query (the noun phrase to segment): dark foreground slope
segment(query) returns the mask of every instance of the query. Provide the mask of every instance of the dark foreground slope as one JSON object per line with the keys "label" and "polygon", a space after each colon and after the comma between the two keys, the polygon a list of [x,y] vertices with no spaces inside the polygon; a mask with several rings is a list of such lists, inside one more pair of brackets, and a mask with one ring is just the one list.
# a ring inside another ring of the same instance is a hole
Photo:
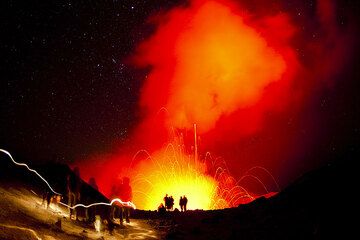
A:
{"label": "dark foreground slope", "polygon": [[353,181],[354,166],[337,161],[322,168],[304,175],[295,182],[274,197],[268,199],[260,198],[249,204],[239,206],[238,208],[212,211],[190,211],[183,214],[176,213],[159,223],[159,227],[165,227],[169,229],[167,239],[351,239],[354,232],[355,207],[356,202],[352,193],[357,190]]}
{"label": "dark foreground slope", "polygon": [[[241,205],[237,208],[211,211],[189,211],[185,213],[172,212],[162,216],[153,211],[144,211],[138,210],[133,213],[132,217],[137,224],[143,221],[148,226],[146,231],[154,231],[150,234],[158,233],[157,236],[164,236],[168,239],[354,239],[356,212],[358,202],[355,196],[358,189],[356,185],[357,173],[356,163],[357,157],[351,155],[350,160],[340,158],[321,168],[306,174],[278,194],[268,199],[260,198],[247,205]],[[46,186],[33,174],[20,167],[16,167],[2,156],[0,162],[0,183],[6,193],[7,186],[17,186],[40,193],[46,190]],[[57,191],[65,192],[65,179],[66,174],[73,174],[67,166],[61,165],[49,165],[36,168],[47,178]],[[84,194],[92,202],[99,200],[109,201],[106,198],[82,181]],[[32,208],[28,211],[34,211],[39,208]],[[36,220],[32,229],[36,229]],[[24,221],[23,226],[29,226]]]}
{"label": "dark foreground slope", "polygon": [[[67,176],[71,176],[77,183],[79,187],[79,191],[85,196],[82,200],[82,203],[86,204],[98,201],[108,202],[109,200],[103,195],[92,187],[69,168],[67,165],[58,163],[49,163],[38,165],[31,164],[32,161],[28,159],[20,159],[16,158],[15,160],[20,163],[27,163],[29,167],[33,169],[46,179],[52,188],[59,193],[63,195],[63,202],[67,202]],[[9,157],[1,152],[0,155],[0,184],[4,187],[9,186],[13,187],[17,185],[33,190],[40,195],[50,190],[49,189],[45,182],[38,177],[35,173],[31,172],[24,166],[18,166],[11,161]]]}
{"label": "dark foreground slope", "polygon": [[[31,164],[32,161],[25,159],[16,159],[15,160],[20,163],[27,163],[31,169],[33,169],[45,179],[55,191],[61,194],[61,202],[66,204],[68,203],[67,184],[67,177],[70,176],[75,181],[78,188],[80,199],[77,199],[76,203],[81,203],[87,205],[96,202],[104,202],[108,203],[109,201],[106,197],[83,180],[66,165],[57,163],[49,163],[38,165]],[[25,166],[18,166],[11,161],[6,154],[0,153],[0,187],[7,189],[11,188],[20,189],[26,189],[36,195],[41,199],[49,190],[49,189],[45,182],[38,176],[34,172],[30,172]],[[108,214],[108,207],[101,207],[96,208],[104,219]],[[84,218],[86,213],[84,208],[78,208],[77,213],[80,217]]]}
{"label": "dark foreground slope", "polygon": [[[14,165],[6,155],[0,155],[0,240],[42,240],[103,239],[156,239],[161,238],[147,222],[140,219],[132,220],[130,224],[118,225],[111,224],[111,230],[109,224],[109,213],[110,207],[106,206],[98,206],[90,208],[89,215],[91,218],[91,212],[101,216],[100,227],[100,232],[96,231],[93,219],[86,218],[85,209],[81,207],[77,208],[78,220],[70,219],[68,209],[61,205],[55,203],[51,203],[49,209],[42,204],[42,194],[48,191],[46,184],[37,176],[23,167]],[[69,175],[75,175],[68,166],[61,164],[52,164],[54,163],[35,166],[30,166],[38,171],[41,175],[47,179],[52,187],[58,192],[63,194],[62,202],[67,203],[66,184],[66,177]],[[105,197],[82,180],[78,178],[81,184],[81,194],[80,203],[88,204],[100,201],[103,202],[109,202]],[[16,159],[20,162],[32,162],[30,161]]]}

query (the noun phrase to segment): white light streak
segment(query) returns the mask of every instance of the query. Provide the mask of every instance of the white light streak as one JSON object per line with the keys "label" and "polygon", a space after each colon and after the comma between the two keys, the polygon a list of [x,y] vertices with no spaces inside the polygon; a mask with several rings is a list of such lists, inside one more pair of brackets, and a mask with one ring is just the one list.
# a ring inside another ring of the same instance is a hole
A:
{"label": "white light streak", "polygon": [[136,208],[135,204],[130,201],[124,202],[121,199],[117,198],[113,198],[110,203],[100,202],[93,203],[88,205],[81,204],[77,204],[73,206],[72,207],[64,203],[60,202],[60,204],[67,207],[71,209],[76,209],[74,208],[81,207],[88,208],[94,206],[101,205],[110,206],[117,202],[118,203],[119,203],[123,206],[130,207],[134,209],[136,209]]}
{"label": "white light streak", "polygon": [[[130,201],[124,202],[121,199],[117,198],[113,198],[110,203],[100,202],[93,203],[88,205],[81,204],[77,204],[73,206],[72,207],[64,203],[60,202],[59,203],[64,206],[71,209],[76,209],[74,208],[81,207],[88,208],[94,206],[101,205],[110,206],[114,204],[115,203],[119,203],[123,206],[130,207],[134,209],[136,209],[136,208],[135,204]],[[58,195],[62,195],[62,194],[55,191],[50,185],[47,180],[43,177],[35,170],[30,168],[27,164],[23,163],[19,163],[14,160],[11,154],[7,151],[3,149],[0,149],[0,152],[2,152],[9,156],[13,163],[19,166],[24,166],[30,171],[34,173],[43,181],[44,181],[49,188],[54,194]]]}
{"label": "white light streak", "polygon": [[11,154],[7,151],[3,149],[0,149],[0,151],[4,153],[9,156],[13,163],[19,166],[24,166],[30,171],[36,174],[40,179],[44,181],[49,188],[53,193],[59,195],[63,195],[59,193],[54,190],[50,185],[47,180],[40,175],[36,170],[30,168],[27,164],[23,163],[19,163],[14,160]]}

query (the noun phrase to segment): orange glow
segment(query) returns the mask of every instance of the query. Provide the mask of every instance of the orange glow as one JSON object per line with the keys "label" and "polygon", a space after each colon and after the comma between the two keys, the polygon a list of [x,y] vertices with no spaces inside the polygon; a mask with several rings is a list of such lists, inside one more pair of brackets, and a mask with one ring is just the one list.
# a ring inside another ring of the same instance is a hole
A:
{"label": "orange glow", "polygon": [[[142,90],[141,103],[152,112],[157,112],[160,108],[165,107],[164,126],[169,132],[173,129],[191,129],[196,122],[200,134],[205,133],[214,128],[221,117],[230,115],[238,110],[254,106],[261,100],[266,87],[275,82],[281,80],[287,69],[285,57],[271,47],[259,31],[245,23],[242,16],[224,2],[214,1],[194,1],[191,8],[176,10],[170,13],[168,17],[161,20],[157,32],[139,47],[135,62],[140,65],[150,65],[152,69]],[[251,201],[253,197],[233,179],[225,167],[217,169],[210,175],[203,159],[197,159],[192,151],[184,151],[181,140],[178,145],[180,149],[170,144],[171,148],[176,148],[173,153],[169,153],[168,148],[156,148],[152,156],[142,161],[136,169],[137,173],[133,175],[134,202],[142,209],[156,209],[166,193],[173,196],[177,207],[180,196],[186,194],[189,200],[189,209],[213,209],[236,206],[240,203]],[[159,131],[155,130],[151,137],[160,138]],[[140,138],[144,138],[145,131],[141,131]],[[150,128],[157,129],[153,123]]]}
{"label": "orange glow", "polygon": [[[138,154],[145,153],[147,160],[141,162],[136,168],[131,171],[133,191],[133,200],[140,209],[153,210],[157,208],[166,194],[174,197],[174,208],[179,208],[179,202],[180,196],[186,195],[188,202],[187,209],[202,209],[206,210],[213,209],[219,209],[236,206],[241,203],[248,202],[254,199],[244,188],[239,186],[233,178],[228,173],[226,169],[220,167],[216,168],[215,174],[210,174],[208,170],[209,165],[206,159],[197,160],[193,154],[186,155],[184,147],[181,137],[175,139],[173,144],[168,144],[167,147],[162,149],[150,156],[146,151],[139,151]],[[133,160],[138,156],[136,155]]]}
{"label": "orange glow", "polygon": [[[186,195],[189,200],[188,205],[188,209],[213,209],[214,202],[213,202],[216,197],[217,189],[216,191],[217,183],[213,178],[205,174],[205,165],[200,163],[195,163],[193,158],[177,153],[169,154],[167,150],[163,149],[151,157],[152,161],[139,166],[136,171],[137,173],[132,182],[134,191],[133,194],[133,201],[137,204],[139,208],[147,210],[155,210],[163,200],[165,194],[167,194],[174,197],[174,208],[179,208],[179,202],[180,196]],[[170,150],[174,146],[170,145]]]}
{"label": "orange glow", "polygon": [[[157,30],[147,39],[139,45],[131,59],[131,63],[139,67],[151,67],[141,91],[140,100],[144,118],[135,130],[130,144],[123,148],[121,153],[110,157],[100,157],[109,161],[92,161],[103,169],[103,173],[92,173],[99,178],[99,186],[106,195],[111,195],[111,186],[116,184],[122,176],[130,176],[133,193],[133,201],[139,209],[156,209],[163,200],[165,194],[173,195],[177,207],[181,195],[186,195],[189,200],[187,209],[216,209],[235,206],[250,201],[254,198],[232,177],[226,166],[209,165],[204,156],[202,141],[199,141],[199,158],[195,157],[193,137],[191,143],[172,132],[192,129],[193,124],[197,124],[199,137],[209,133],[223,118],[230,117],[234,122],[226,125],[232,128],[230,135],[237,129],[241,129],[241,134],[252,132],[262,124],[257,118],[262,118],[267,108],[262,102],[269,86],[273,83],[283,83],[293,65],[287,53],[287,41],[292,35],[292,28],[285,16],[270,17],[270,27],[264,27],[271,33],[261,30],[260,26],[249,25],[242,13],[228,1],[215,1],[199,0],[190,2],[186,8],[175,8],[164,15],[153,18],[157,25]],[[131,165],[130,172],[124,172],[128,166],[131,152],[142,148],[149,150],[149,154],[143,159],[137,158]],[[252,108],[256,110],[235,119],[231,115],[243,110]],[[268,104],[272,108],[272,102],[278,102],[275,97]],[[85,169],[88,174],[93,170]],[[91,169],[99,169],[92,165]],[[215,135],[211,140],[217,140]]]}
{"label": "orange glow", "polygon": [[[189,207],[207,209],[231,207],[250,201],[258,195],[279,190],[277,184],[267,185],[276,181],[267,169],[279,176],[285,173],[282,177],[283,184],[289,183],[298,171],[299,159],[311,149],[317,141],[318,126],[321,122],[316,118],[317,114],[307,107],[325,85],[331,85],[337,73],[346,63],[350,37],[337,27],[334,3],[324,0],[318,1],[318,13],[312,19],[322,26],[312,28],[306,27],[309,20],[295,15],[279,2],[269,5],[261,1],[203,0],[190,0],[183,4],[151,16],[148,23],[154,31],[138,45],[128,59],[129,65],[146,71],[139,94],[139,107],[136,112],[137,122],[127,140],[120,146],[105,154],[95,155],[80,165],[86,178],[96,177],[99,188],[106,196],[111,196],[111,189],[124,176],[130,176],[133,193],[133,201],[141,209],[156,209],[166,193],[174,196],[177,206],[180,194],[188,195]],[[194,156],[194,136],[190,133],[195,122],[198,127],[198,158]],[[183,141],[175,140],[174,132],[183,132]],[[147,149],[147,155],[142,151],[131,161],[133,154],[140,149]],[[209,152],[222,157],[209,160]],[[308,33],[319,30],[313,37]],[[252,170],[244,173],[247,168]]]}
{"label": "orange glow", "polygon": [[[261,97],[265,87],[281,78],[286,69],[286,65],[282,56],[269,46],[263,37],[253,28],[245,24],[241,16],[234,13],[228,6],[212,1],[207,1],[198,8],[189,19],[184,20],[181,32],[176,35],[171,51],[174,57],[174,70],[170,80],[170,86],[168,99],[165,106],[169,112],[167,123],[168,127],[185,128],[190,128],[194,123],[198,124],[200,132],[205,132],[214,127],[218,119],[223,115],[227,115],[239,109],[256,104]],[[162,27],[158,35],[170,31],[174,26],[170,23]],[[149,78],[157,78],[157,69],[153,69],[153,73]],[[149,41],[149,46],[160,47],[150,42],[158,40],[155,38]],[[154,56],[154,61],[160,57]],[[155,52],[153,48],[149,51]],[[161,68],[160,64],[155,66]]]}

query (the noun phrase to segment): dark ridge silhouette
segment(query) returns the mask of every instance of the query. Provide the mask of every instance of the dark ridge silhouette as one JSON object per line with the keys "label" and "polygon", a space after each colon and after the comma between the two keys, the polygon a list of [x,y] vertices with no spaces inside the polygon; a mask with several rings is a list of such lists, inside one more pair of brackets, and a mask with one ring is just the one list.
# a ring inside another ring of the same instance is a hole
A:
{"label": "dark ridge silhouette", "polygon": [[332,239],[336,238],[348,240],[355,228],[353,220],[357,218],[354,210],[356,205],[351,193],[356,190],[353,177],[356,170],[350,161],[335,161],[317,170],[305,174],[288,187],[278,194],[268,199],[261,197],[246,205],[241,205],[237,208],[211,211],[190,211],[174,216],[167,238],[172,239]]}
{"label": "dark ridge silhouette", "polygon": [[[358,188],[356,184],[357,169],[355,162],[359,155],[354,153],[350,153],[336,158],[336,160],[329,160],[327,165],[303,175],[276,195],[269,198],[261,197],[248,204],[241,205],[236,208],[207,211],[198,210],[182,212],[178,211],[163,212],[138,210],[131,210],[131,219],[146,219],[157,231],[162,232],[166,239],[335,239],[350,239],[356,228],[354,220],[357,216],[355,212],[355,195]],[[15,166],[2,155],[0,161],[0,183],[4,186],[13,186],[17,184],[32,190],[42,192],[46,186],[32,173],[28,172],[25,168]],[[68,166],[59,164],[48,164],[32,168],[37,169],[50,183],[58,192],[65,192],[67,174],[74,174]],[[87,196],[87,201],[91,202],[100,201],[108,202],[109,200],[85,182],[79,179],[82,183],[81,191],[83,196]],[[109,214],[107,206],[100,211],[101,218],[106,218]]]}
{"label": "dark ridge silhouette", "polygon": [[[79,177],[81,177],[81,168],[80,171],[80,175],[72,170],[66,164],[53,163],[49,163],[38,165],[32,165],[31,162],[24,159],[17,159],[16,157],[15,161],[28,164],[30,168],[35,170],[48,181],[54,190],[62,194],[61,202],[68,204],[67,187],[67,176],[70,176],[79,183],[80,189],[79,188],[81,199],[77,202],[86,205],[96,202],[105,202],[109,204],[110,200]],[[29,171],[24,167],[15,165],[6,155],[2,154],[0,156],[0,183],[2,187],[21,187],[33,191],[40,196],[45,195],[50,192],[46,184],[35,174]],[[96,206],[96,214],[99,214],[104,219],[108,217],[108,206]],[[87,213],[85,209],[81,207],[77,208],[78,215],[84,218]],[[94,215],[93,211],[90,209],[90,215]],[[90,216],[93,218],[96,216]]]}
{"label": "dark ridge silhouette", "polygon": [[166,229],[166,239],[335,239],[350,239],[351,234],[355,231],[353,219],[356,219],[354,193],[357,189],[355,183],[356,169],[354,164],[356,153],[352,156],[340,158],[318,169],[305,174],[299,178],[278,194],[269,198],[261,197],[248,204],[241,205],[237,208],[207,211],[200,210],[183,212],[167,212],[160,214],[155,211],[147,211],[135,210],[132,217],[152,220],[156,229]]}

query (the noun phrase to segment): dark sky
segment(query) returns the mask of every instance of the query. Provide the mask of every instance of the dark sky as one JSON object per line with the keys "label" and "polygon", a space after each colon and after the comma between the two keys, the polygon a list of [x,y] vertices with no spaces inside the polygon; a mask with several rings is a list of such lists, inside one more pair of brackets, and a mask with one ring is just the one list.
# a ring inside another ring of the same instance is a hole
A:
{"label": "dark sky", "polygon": [[150,13],[165,9],[172,5],[171,1],[147,1],[6,1],[1,8],[1,79],[0,146],[16,154],[34,159],[45,160],[57,158],[71,161],[75,158],[95,152],[107,151],[112,142],[122,142],[136,122],[136,103],[143,73],[135,72],[125,66],[124,61],[134,47],[151,29],[143,28],[143,23]]}
{"label": "dark sky", "polygon": [[[142,80],[146,74],[145,70],[136,70],[126,65],[126,57],[130,55],[136,45],[152,32],[152,28],[144,23],[150,14],[169,8],[181,1],[151,0],[133,1],[129,0],[109,1],[87,1],[5,1],[1,3],[0,42],[1,61],[0,66],[1,75],[0,96],[0,147],[8,150],[16,156],[39,161],[50,161],[70,162],[97,153],[111,151],[112,147],[125,140],[139,121],[137,103]],[[326,126],[323,143],[319,144],[320,151],[329,152],[339,149],[357,149],[359,139],[359,64],[358,49],[354,49],[354,56],[338,78],[337,85],[331,91],[321,92],[308,111],[308,115],[320,111],[319,115]],[[339,23],[359,20],[355,13],[358,8],[356,1],[339,1],[338,18]],[[301,21],[307,28],[306,16],[314,13],[314,1],[282,1],[285,7],[294,13],[300,12],[306,15]],[[350,11],[351,19],[346,17]]]}

